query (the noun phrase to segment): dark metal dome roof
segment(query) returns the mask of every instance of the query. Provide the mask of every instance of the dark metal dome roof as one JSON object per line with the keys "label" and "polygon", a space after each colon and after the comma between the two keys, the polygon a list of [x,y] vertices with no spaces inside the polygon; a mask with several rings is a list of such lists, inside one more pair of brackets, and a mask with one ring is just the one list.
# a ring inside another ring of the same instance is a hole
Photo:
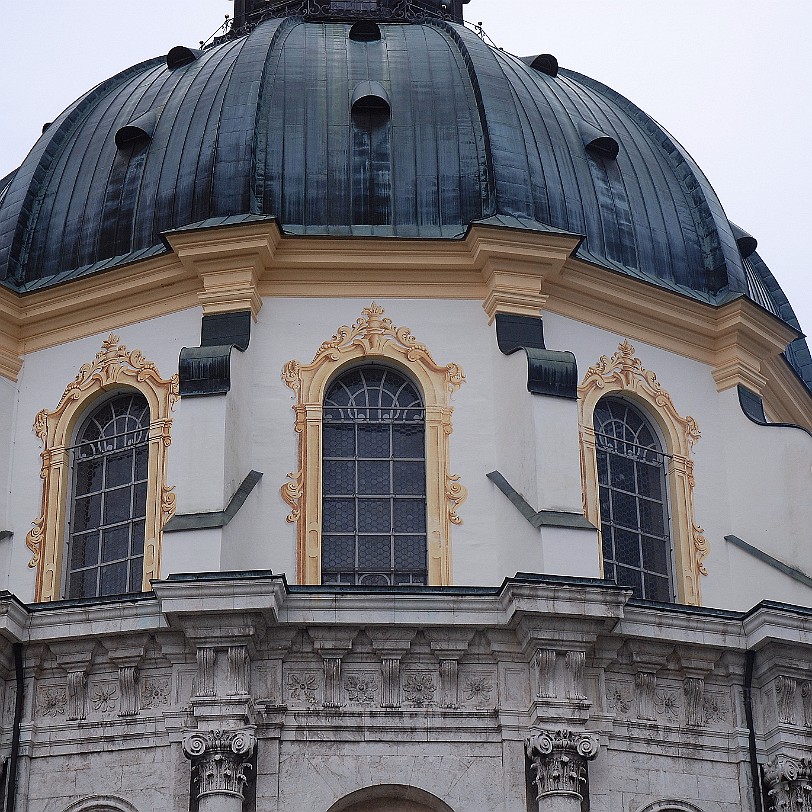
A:
{"label": "dark metal dome roof", "polygon": [[583,259],[708,301],[751,292],[747,272],[734,232],[708,182],[690,158],[662,128],[627,100],[598,82],[558,67],[553,57],[521,60],[491,47],[463,25],[436,18],[410,23],[364,22],[362,31],[347,22],[282,17],[261,22],[248,35],[230,38],[203,52],[182,48],[122,72],[80,98],[48,128],[18,171],[0,188],[0,279],[19,290],[31,290],[163,251],[162,232],[195,224],[216,226],[234,218],[273,217],[291,234],[428,238],[455,238],[477,221],[505,227],[568,232],[585,236],[578,253]]}

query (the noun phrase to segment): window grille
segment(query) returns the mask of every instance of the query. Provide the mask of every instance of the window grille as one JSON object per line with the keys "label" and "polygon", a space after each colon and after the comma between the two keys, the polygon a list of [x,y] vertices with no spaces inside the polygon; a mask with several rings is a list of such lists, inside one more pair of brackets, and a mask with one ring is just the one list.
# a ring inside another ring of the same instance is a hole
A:
{"label": "window grille", "polygon": [[594,411],[598,473],[604,577],[621,585],[632,588],[636,597],[666,602],[675,600],[672,572],[672,553],[667,500],[666,477],[669,458],[649,422],[636,408],[624,400],[607,397],[600,400]]}
{"label": "window grille", "polygon": [[406,377],[391,369],[371,365],[354,368],[340,376],[330,387],[325,399],[323,419],[322,582],[326,584],[388,585],[425,584],[427,580],[426,490],[425,457],[425,408],[416,387]]}
{"label": "window grille", "polygon": [[92,412],[82,425],[71,448],[71,507],[68,532],[66,598],[94,597],[140,591],[142,587],[148,469],[148,433],[150,416],[147,401],[139,394],[125,394],[107,400]]}

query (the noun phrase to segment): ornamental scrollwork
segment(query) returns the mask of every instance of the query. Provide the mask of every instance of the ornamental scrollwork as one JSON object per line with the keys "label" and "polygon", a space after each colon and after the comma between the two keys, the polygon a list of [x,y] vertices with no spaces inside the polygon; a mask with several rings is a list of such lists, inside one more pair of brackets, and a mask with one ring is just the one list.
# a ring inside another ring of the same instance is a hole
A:
{"label": "ornamental scrollwork", "polygon": [[663,386],[654,371],[646,369],[632,344],[624,340],[612,356],[604,355],[588,369],[579,388],[579,416],[581,439],[581,469],[583,485],[583,503],[585,515],[593,524],[600,527],[597,475],[597,453],[593,417],[594,410],[600,398],[612,393],[619,393],[641,403],[663,433],[669,457],[669,481],[671,496],[678,594],[681,602],[696,605],[701,604],[700,577],[708,574],[705,560],[709,553],[709,543],[694,516],[694,495],[695,481],[692,449],[702,435],[697,422],[692,416],[683,417],[677,410],[671,395]]}
{"label": "ornamental scrollwork", "polygon": [[80,366],[79,372],[64,390],[55,409],[38,411],[32,429],[43,445],[41,475],[43,486],[41,510],[26,537],[26,544],[33,554],[29,566],[36,569],[35,601],[49,601],[59,598],[62,575],[58,570],[66,520],[65,496],[73,428],[82,411],[101,394],[118,387],[136,390],[145,398],[149,407],[149,481],[155,483],[155,490],[148,492],[145,537],[150,552],[146,556],[142,584],[148,590],[150,581],[160,576],[160,541],[163,527],[175,511],[175,496],[166,483],[166,450],[171,442],[172,410],[179,397],[179,377],[175,375],[168,379],[162,379],[155,364],[147,360],[141,350],[128,350],[115,334],[109,334],[93,360]]}
{"label": "ornamental scrollwork", "polygon": [[188,733],[183,737],[183,751],[187,758],[191,759],[198,801],[206,796],[223,795],[243,799],[244,788],[247,783],[251,766],[248,762],[256,745],[256,738],[253,730],[211,730]]}
{"label": "ornamental scrollwork", "polygon": [[779,755],[764,767],[764,777],[768,792],[773,804],[773,809],[777,812],[812,812],[812,759],[800,759]]}
{"label": "ornamental scrollwork", "polygon": [[38,566],[41,559],[45,528],[45,515],[43,515],[32,523],[32,528],[27,534],[25,540],[27,546],[32,553],[32,557],[28,564],[28,568],[34,568]]}
{"label": "ornamental scrollwork", "polygon": [[286,517],[286,521],[292,524],[298,522],[301,514],[301,501],[303,489],[303,473],[301,470],[297,472],[292,472],[288,474],[288,481],[283,484],[280,490],[280,493],[283,499],[290,507],[291,511]]}
{"label": "ornamental scrollwork", "polygon": [[297,526],[297,579],[300,584],[317,584],[321,582],[321,529],[322,525],[321,458],[322,404],[330,382],[340,369],[355,362],[389,362],[408,371],[421,391],[425,408],[426,454],[426,477],[439,485],[428,488],[426,510],[428,529],[428,584],[447,585],[451,582],[451,527],[463,523],[458,511],[467,498],[467,490],[451,472],[450,445],[452,407],[450,398],[465,383],[465,375],[459,363],[440,365],[435,361],[426,345],[418,340],[410,328],[395,325],[380,306],[373,301],[354,322],[338,327],[330,339],[322,342],[309,365],[292,359],[283,366],[281,378],[294,395],[294,426],[298,439],[298,469],[280,486],[280,497],[290,508],[286,521]]}
{"label": "ornamental scrollwork", "polygon": [[582,799],[582,790],[586,780],[587,762],[598,756],[599,742],[595,734],[564,729],[536,731],[526,742],[526,750],[532,765],[538,800],[550,796],[562,796]]}

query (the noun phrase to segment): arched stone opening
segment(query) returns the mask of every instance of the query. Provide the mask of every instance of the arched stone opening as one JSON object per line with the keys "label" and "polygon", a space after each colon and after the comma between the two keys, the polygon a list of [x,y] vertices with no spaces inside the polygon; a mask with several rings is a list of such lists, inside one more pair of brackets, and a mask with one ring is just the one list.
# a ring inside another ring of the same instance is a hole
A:
{"label": "arched stone opening", "polygon": [[369,787],[353,792],[339,800],[331,806],[328,812],[454,812],[450,806],[427,791],[412,786],[388,784]]}

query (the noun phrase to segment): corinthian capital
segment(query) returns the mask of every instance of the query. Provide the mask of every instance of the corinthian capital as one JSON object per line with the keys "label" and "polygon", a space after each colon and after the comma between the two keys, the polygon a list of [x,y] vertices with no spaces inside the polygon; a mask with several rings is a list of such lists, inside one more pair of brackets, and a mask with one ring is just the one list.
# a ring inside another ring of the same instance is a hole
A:
{"label": "corinthian capital", "polygon": [[226,730],[196,731],[185,735],[183,739],[183,751],[187,758],[191,759],[194,779],[196,783],[198,800],[211,795],[228,795],[243,798],[243,789],[248,780],[247,772],[251,769],[247,762],[254,750],[256,741],[253,730],[241,730]]}
{"label": "corinthian capital", "polygon": [[585,782],[587,762],[597,755],[600,742],[595,734],[562,729],[554,731],[537,731],[527,742],[527,752],[532,761],[538,801],[547,796],[561,796],[582,799],[582,786]]}
{"label": "corinthian capital", "polygon": [[772,809],[776,812],[783,812],[788,809],[794,812],[812,812],[812,759],[798,759],[779,755],[766,765],[764,769],[764,778],[768,788],[768,793],[772,801]]}

